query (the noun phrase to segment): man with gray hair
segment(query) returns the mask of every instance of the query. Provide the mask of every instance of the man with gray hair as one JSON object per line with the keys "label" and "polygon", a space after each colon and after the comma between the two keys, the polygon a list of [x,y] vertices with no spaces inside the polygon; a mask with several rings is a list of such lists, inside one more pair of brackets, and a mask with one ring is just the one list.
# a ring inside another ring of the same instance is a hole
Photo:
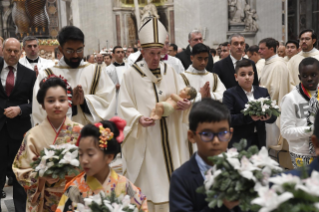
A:
{"label": "man with gray hair", "polygon": [[[193,46],[194,46],[199,43],[203,43],[202,33],[198,30],[193,30],[193,31],[189,33],[188,38],[189,45],[187,46],[186,50],[182,52],[177,54],[176,57],[181,60],[182,63],[186,71],[188,68],[192,63],[190,58]],[[208,63],[206,67],[206,70],[212,73],[214,64],[212,56],[210,55],[208,59]]]}
{"label": "man with gray hair", "polygon": [[40,50],[39,46],[39,42],[37,38],[32,36],[28,36],[23,39],[23,49],[26,53],[26,57],[20,59],[19,62],[26,67],[30,69],[35,71],[37,76],[39,71],[53,66],[56,64],[53,61],[44,59],[44,58],[39,57],[39,50]]}
{"label": "man with gray hair", "polygon": [[[235,72],[235,68],[238,61],[245,60],[247,59],[242,57],[245,49],[245,39],[243,35],[237,33],[230,36],[229,41],[228,48],[230,52],[230,55],[223,59],[215,63],[214,66],[213,72],[217,74],[227,89],[238,85],[237,81],[236,81],[234,76]],[[249,61],[252,63],[254,74],[254,80],[253,85],[258,86],[258,76],[255,64],[252,60]]]}

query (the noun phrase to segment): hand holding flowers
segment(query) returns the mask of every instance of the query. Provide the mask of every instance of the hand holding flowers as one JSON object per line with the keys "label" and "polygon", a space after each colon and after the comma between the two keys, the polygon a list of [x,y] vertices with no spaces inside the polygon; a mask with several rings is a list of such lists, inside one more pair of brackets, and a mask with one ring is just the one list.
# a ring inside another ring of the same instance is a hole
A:
{"label": "hand holding flowers", "polygon": [[[268,98],[258,98],[260,99],[250,101],[246,104],[244,110],[241,111],[245,116],[248,115],[252,116],[252,119],[255,121],[262,120],[260,121],[265,121],[267,120],[273,115],[278,117],[280,114],[279,108],[276,104],[276,102],[275,100],[273,101]],[[259,116],[259,120],[258,118]]]}

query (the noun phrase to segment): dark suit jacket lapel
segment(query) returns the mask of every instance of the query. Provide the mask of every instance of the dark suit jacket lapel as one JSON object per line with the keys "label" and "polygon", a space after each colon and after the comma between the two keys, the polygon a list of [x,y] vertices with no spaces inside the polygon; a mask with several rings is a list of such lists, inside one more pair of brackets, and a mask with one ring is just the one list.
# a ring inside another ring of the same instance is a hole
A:
{"label": "dark suit jacket lapel", "polygon": [[254,86],[253,85],[254,90],[254,94],[253,92],[254,97],[256,100],[262,97],[258,89],[258,87]]}
{"label": "dark suit jacket lapel", "polygon": [[[1,57],[0,60],[0,76],[2,71],[2,70],[4,66],[4,61]],[[6,95],[6,94],[2,85],[1,83],[0,88],[1,86],[0,91],[1,92],[5,95]]]}
{"label": "dark suit jacket lapel", "polygon": [[241,99],[245,100],[245,102],[248,102],[248,99],[243,89],[238,85],[237,84],[236,89],[238,94]]}
{"label": "dark suit jacket lapel", "polygon": [[193,180],[194,180],[196,184],[194,185],[199,185],[199,186],[203,185],[204,180],[199,168],[197,162],[195,158],[195,154],[194,154],[191,159],[191,171],[193,175]]}
{"label": "dark suit jacket lapel", "polygon": [[190,46],[188,45],[185,51],[185,52],[190,58],[191,53],[190,48]]}
{"label": "dark suit jacket lapel", "polygon": [[232,77],[234,77],[235,71],[232,60],[231,61],[230,55],[226,58],[228,67],[228,69],[231,71],[229,72]]}
{"label": "dark suit jacket lapel", "polygon": [[15,82],[14,87],[12,91],[12,93],[15,92],[15,91],[17,88],[22,79],[23,79],[24,71],[23,71],[21,66],[19,62],[17,65],[17,74],[16,78],[17,77]]}

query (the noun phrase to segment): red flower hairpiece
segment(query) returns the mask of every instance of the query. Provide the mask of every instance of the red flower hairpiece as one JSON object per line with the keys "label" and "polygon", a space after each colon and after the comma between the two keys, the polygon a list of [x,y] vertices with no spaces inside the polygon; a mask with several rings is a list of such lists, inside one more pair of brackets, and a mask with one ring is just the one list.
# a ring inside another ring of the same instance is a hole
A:
{"label": "red flower hairpiece", "polygon": [[124,139],[124,135],[123,131],[126,125],[126,121],[125,120],[120,118],[121,117],[114,116],[116,117],[111,118],[110,121],[114,122],[119,131],[119,136],[116,137],[116,139],[118,143],[122,143]]}
{"label": "red flower hairpiece", "polygon": [[101,150],[107,150],[107,145],[109,140],[113,139],[114,134],[113,133],[109,128],[104,128],[102,124],[100,123],[95,123],[97,124],[93,124],[98,128],[99,128],[100,135],[99,140],[100,138],[99,142],[99,146]]}

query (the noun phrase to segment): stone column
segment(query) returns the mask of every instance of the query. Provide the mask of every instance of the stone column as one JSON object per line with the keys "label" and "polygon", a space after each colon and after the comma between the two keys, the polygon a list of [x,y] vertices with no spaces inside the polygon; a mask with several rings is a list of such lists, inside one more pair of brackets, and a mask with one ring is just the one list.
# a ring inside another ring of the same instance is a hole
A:
{"label": "stone column", "polygon": [[10,1],[11,0],[2,0],[1,2],[0,0],[1,16],[0,24],[1,22],[0,31],[0,36],[4,38],[5,40],[8,36],[7,31],[7,21],[10,14],[11,16]]}

